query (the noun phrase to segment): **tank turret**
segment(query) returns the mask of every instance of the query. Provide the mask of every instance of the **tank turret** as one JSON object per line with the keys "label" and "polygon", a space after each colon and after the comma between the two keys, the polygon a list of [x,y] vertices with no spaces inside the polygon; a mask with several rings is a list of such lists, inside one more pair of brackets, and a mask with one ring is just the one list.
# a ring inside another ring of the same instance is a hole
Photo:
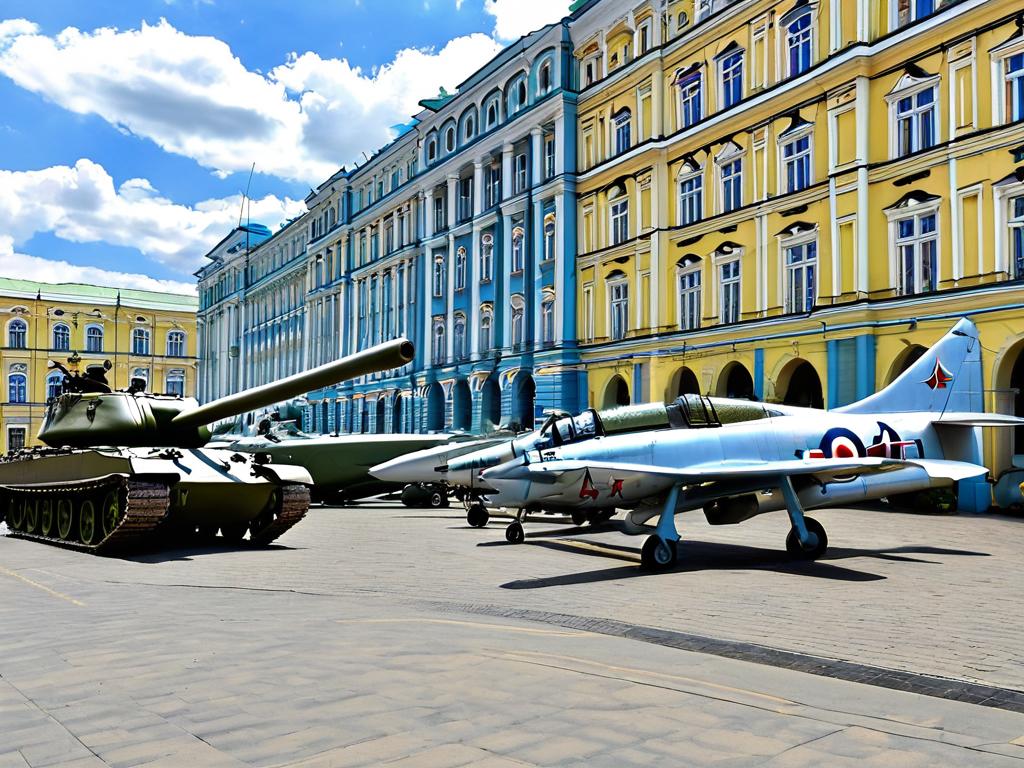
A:
{"label": "tank turret", "polygon": [[406,339],[397,339],[304,372],[200,405],[194,399],[144,392],[135,381],[126,391],[112,391],[104,376],[110,365],[88,367],[85,374],[71,373],[58,363],[51,364],[65,373],[63,392],[49,402],[38,438],[49,446],[78,448],[102,446],[169,448],[197,448],[210,440],[209,424],[263,407],[352,378],[401,366],[413,360],[413,345]]}

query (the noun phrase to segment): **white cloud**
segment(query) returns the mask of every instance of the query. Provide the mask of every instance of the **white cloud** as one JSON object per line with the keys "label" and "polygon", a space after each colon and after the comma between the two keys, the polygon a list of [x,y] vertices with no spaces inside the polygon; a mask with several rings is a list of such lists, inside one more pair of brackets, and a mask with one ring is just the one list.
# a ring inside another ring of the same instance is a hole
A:
{"label": "white cloud", "polygon": [[156,279],[142,274],[111,271],[93,267],[76,265],[65,261],[45,259],[16,252],[10,237],[0,235],[0,276],[46,282],[76,282],[122,288],[133,288],[190,295],[197,294],[196,284],[177,281]]}
{"label": "white cloud", "polygon": [[[294,54],[266,75],[249,69],[217,38],[184,34],[164,20],[137,30],[97,29],[90,32],[69,28],[52,37],[40,33],[37,26],[23,19],[0,22],[0,74],[77,114],[94,114],[123,130],[151,140],[167,151],[188,157],[220,174],[247,170],[254,160],[262,172],[315,185],[331,175],[342,164],[381,147],[392,138],[391,125],[405,123],[418,110],[417,101],[436,94],[441,85],[451,90],[501,49],[488,35],[474,34],[453,39],[440,50],[404,49],[388,64],[368,73],[342,59],[323,59],[315,53]],[[509,0],[488,0],[500,6]]]}
{"label": "white cloud", "polygon": [[[147,179],[129,179],[116,188],[113,180],[103,167],[87,159],[81,159],[73,166],[56,166],[36,171],[0,171],[0,238],[6,238],[10,246],[24,242],[38,232],[52,232],[62,239],[74,242],[99,242],[135,248],[148,258],[167,266],[184,277],[201,265],[203,255],[236,225],[242,196],[206,200],[191,206],[177,204],[160,195]],[[302,201],[267,196],[251,202],[250,220],[265,223],[273,229],[286,218],[299,214],[306,209]],[[0,257],[0,269],[11,274],[5,255]],[[143,268],[142,264],[132,264],[133,269]]]}
{"label": "white cloud", "polygon": [[507,41],[514,40],[561,19],[568,14],[569,3],[564,0],[484,0],[484,10],[495,18],[494,34],[498,39]]}

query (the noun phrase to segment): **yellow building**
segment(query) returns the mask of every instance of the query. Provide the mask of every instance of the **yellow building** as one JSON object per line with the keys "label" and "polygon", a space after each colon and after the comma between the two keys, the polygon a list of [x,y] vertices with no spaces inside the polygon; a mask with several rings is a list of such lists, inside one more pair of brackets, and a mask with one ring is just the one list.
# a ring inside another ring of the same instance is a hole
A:
{"label": "yellow building", "polygon": [[[669,399],[690,390],[828,407],[854,401],[887,384],[961,316],[970,315],[981,329],[989,407],[1024,414],[1024,402],[1011,390],[1024,387],[1024,289],[1024,41],[1020,4],[971,0],[682,0],[673,2],[594,0],[578,4],[571,27],[580,76],[578,123],[579,194],[578,321],[591,405]],[[1024,450],[1024,441],[986,436],[989,463],[998,477]]]}
{"label": "yellow building", "polygon": [[116,388],[125,388],[131,378],[145,378],[150,390],[194,396],[196,375],[196,298],[174,294],[67,283],[55,284],[0,278],[0,313],[3,317],[3,336],[0,359],[4,388],[0,411],[4,451],[35,444],[47,400],[59,386],[60,374],[47,371],[48,360],[56,360],[71,368],[110,360],[113,366],[107,380]]}

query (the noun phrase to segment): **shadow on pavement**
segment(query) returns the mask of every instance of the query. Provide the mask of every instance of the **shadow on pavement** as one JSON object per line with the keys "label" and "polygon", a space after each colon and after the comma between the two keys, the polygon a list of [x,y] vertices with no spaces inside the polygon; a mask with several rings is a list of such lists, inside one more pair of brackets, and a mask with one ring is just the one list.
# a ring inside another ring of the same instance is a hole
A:
{"label": "shadow on pavement", "polygon": [[239,544],[230,545],[212,544],[206,545],[195,544],[166,548],[146,550],[112,555],[111,558],[133,562],[146,563],[157,563],[181,561],[187,561],[209,555],[219,555],[236,552],[265,552],[290,551],[300,548],[276,544],[261,546],[251,546],[243,542]]}

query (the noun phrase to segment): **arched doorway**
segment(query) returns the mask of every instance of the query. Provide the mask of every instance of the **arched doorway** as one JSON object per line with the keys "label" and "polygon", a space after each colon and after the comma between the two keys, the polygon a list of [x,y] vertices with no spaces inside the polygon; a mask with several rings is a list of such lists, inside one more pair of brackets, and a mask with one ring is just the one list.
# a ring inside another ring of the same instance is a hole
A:
{"label": "arched doorway", "polygon": [[501,423],[501,392],[500,387],[495,377],[491,376],[485,381],[481,390],[481,432],[487,432],[493,430]]}
{"label": "arched doorway", "polygon": [[435,381],[428,389],[427,402],[427,431],[443,431],[445,424],[445,398],[442,386]]}
{"label": "arched doorway", "polygon": [[719,378],[718,392],[719,396],[751,400],[755,399],[752,377],[746,368],[741,363],[733,362],[728,365]]}
{"label": "arched doorway", "polygon": [[683,366],[675,372],[669,385],[666,402],[672,402],[677,398],[689,394],[700,394],[700,385],[695,374],[689,367]]}
{"label": "arched doorway", "polygon": [[614,375],[606,386],[602,401],[602,408],[607,409],[631,404],[630,395],[628,386],[625,380],[619,375]]}
{"label": "arched doorway", "polygon": [[381,434],[385,432],[386,424],[386,413],[385,400],[383,396],[378,396],[376,403],[375,434]]}
{"label": "arched doorway", "polygon": [[824,407],[822,389],[820,378],[812,365],[808,361],[796,359],[789,362],[779,376],[776,393],[782,393],[782,402],[787,405],[820,409]]}
{"label": "arched doorway", "polygon": [[909,346],[900,354],[897,357],[890,369],[887,379],[887,384],[891,383],[923,356],[927,350],[924,346],[914,344]]}
{"label": "arched doorway", "polygon": [[472,424],[472,397],[470,388],[468,382],[464,379],[460,379],[455,383],[453,393],[453,428],[457,430],[461,430],[470,431]]}
{"label": "arched doorway", "polygon": [[535,383],[531,375],[527,373],[521,373],[516,378],[513,385],[512,421],[524,429],[534,429],[534,407],[536,390]]}
{"label": "arched doorway", "polygon": [[405,431],[403,416],[403,409],[404,399],[401,393],[396,393],[393,401],[392,414],[392,433],[400,433]]}

